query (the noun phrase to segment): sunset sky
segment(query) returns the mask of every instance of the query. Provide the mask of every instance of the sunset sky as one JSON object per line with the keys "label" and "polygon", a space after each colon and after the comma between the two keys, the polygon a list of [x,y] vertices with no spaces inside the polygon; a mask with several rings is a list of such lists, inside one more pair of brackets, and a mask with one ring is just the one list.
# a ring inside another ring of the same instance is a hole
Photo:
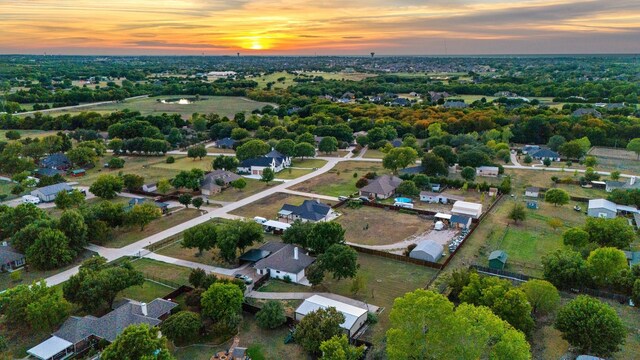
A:
{"label": "sunset sky", "polygon": [[230,55],[235,53],[265,55],[359,55],[374,51],[380,55],[409,54],[425,55],[462,54],[636,53],[640,53],[640,0],[540,0],[536,1],[478,0],[154,0],[0,0],[0,53],[69,54],[187,54]]}

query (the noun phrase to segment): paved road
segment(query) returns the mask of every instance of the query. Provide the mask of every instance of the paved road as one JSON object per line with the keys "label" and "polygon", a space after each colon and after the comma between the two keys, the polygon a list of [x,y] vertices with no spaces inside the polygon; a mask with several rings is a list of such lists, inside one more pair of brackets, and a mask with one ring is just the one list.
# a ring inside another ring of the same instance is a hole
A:
{"label": "paved road", "polygon": [[[18,116],[27,115],[31,115],[37,113],[42,113],[60,111],[77,109],[80,108],[97,106],[111,104],[119,102],[117,101],[102,101],[104,102],[99,102],[69,106],[46,109],[35,111],[31,111],[13,114]],[[149,95],[142,95],[140,96],[132,97],[124,99],[123,101],[127,101],[132,100],[149,97]]]}
{"label": "paved road", "polygon": [[514,151],[510,152],[510,159],[512,163],[516,166],[521,166],[521,165],[518,160],[517,156],[517,152],[512,152]]}

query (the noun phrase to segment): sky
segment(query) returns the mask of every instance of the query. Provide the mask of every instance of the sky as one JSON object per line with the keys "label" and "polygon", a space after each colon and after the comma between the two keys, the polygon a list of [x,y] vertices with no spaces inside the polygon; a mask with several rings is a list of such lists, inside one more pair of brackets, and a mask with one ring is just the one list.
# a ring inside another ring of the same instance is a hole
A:
{"label": "sky", "polygon": [[640,53],[640,0],[341,0],[0,0],[0,54],[20,54],[174,55],[187,54],[234,55],[238,52],[248,55],[363,55],[375,52],[380,55],[545,54],[612,53]]}

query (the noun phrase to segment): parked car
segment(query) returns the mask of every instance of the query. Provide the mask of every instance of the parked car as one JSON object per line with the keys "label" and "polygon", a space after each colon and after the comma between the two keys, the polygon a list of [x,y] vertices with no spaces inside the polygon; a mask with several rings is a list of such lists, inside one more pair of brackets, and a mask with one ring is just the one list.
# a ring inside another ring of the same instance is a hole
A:
{"label": "parked car", "polygon": [[344,201],[349,199],[351,197],[345,196],[340,196],[338,197],[339,201]]}
{"label": "parked car", "polygon": [[24,195],[22,198],[22,202],[25,203],[38,204],[42,201],[38,197],[30,195]]}
{"label": "parked car", "polygon": [[358,199],[364,202],[371,202],[371,201],[368,197],[364,196],[360,196]]}
{"label": "parked car", "polygon": [[253,283],[253,279],[250,277],[246,275],[240,274],[236,274],[235,277],[236,279],[240,279],[243,280],[245,284],[249,285]]}

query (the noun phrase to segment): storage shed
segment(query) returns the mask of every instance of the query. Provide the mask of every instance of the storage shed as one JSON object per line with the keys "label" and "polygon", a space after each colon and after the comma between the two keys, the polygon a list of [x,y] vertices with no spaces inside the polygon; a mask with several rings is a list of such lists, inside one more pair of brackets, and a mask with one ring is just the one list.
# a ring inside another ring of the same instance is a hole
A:
{"label": "storage shed", "polygon": [[341,325],[339,326],[344,329],[349,338],[353,337],[362,326],[363,326],[367,319],[367,310],[339,301],[318,295],[313,295],[305,300],[295,311],[295,319],[299,321],[306,315],[319,309],[325,309],[333,306],[338,312],[342,313],[345,319]]}
{"label": "storage shed", "polygon": [[73,188],[66,183],[61,183],[39,188],[31,192],[31,195],[39,198],[43,202],[49,202],[54,201],[58,193],[62,191],[71,191]]}
{"label": "storage shed", "polygon": [[462,215],[471,217],[477,219],[481,216],[482,212],[482,204],[462,201],[456,201],[453,206],[452,211],[451,209],[452,214]]}
{"label": "storage shed", "polygon": [[433,262],[437,262],[442,256],[443,250],[443,246],[431,240],[426,240],[417,244],[417,246],[410,252],[409,257],[423,260]]}
{"label": "storage shed", "polygon": [[507,259],[508,257],[506,253],[501,250],[497,250],[492,252],[489,256],[488,261],[489,259],[489,268],[499,270],[503,270],[506,264]]}

